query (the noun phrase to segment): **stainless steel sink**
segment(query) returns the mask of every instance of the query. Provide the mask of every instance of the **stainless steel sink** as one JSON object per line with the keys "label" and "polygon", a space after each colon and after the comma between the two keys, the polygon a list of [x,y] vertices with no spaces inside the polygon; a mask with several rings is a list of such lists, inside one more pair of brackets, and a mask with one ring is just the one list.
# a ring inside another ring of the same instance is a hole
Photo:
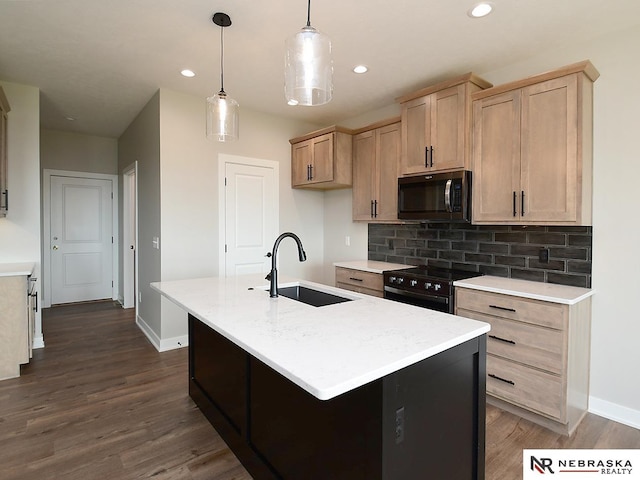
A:
{"label": "stainless steel sink", "polygon": [[295,285],[293,286],[280,287],[278,290],[279,295],[313,306],[318,307],[340,303],[351,301],[352,299],[324,292],[300,285]]}

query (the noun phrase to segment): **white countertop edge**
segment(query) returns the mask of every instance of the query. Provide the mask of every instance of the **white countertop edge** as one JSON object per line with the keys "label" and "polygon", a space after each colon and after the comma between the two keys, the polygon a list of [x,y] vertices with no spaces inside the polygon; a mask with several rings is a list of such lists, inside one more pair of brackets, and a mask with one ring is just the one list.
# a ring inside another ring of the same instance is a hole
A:
{"label": "white countertop edge", "polygon": [[[309,386],[305,389],[317,398],[321,400],[329,400],[343,394],[376,380],[380,379],[401,369],[415,364],[421,361],[434,356],[444,351],[478,337],[490,331],[490,326],[488,325],[473,332],[458,337],[454,340],[440,344],[438,348],[434,348],[421,352],[421,354],[405,358],[401,361],[389,364],[383,368],[370,372],[366,375],[361,376],[330,388],[320,390]],[[260,359],[266,364],[286,377],[291,379],[291,375],[286,375],[265,360],[261,358]],[[303,382],[299,380],[294,382],[300,386]]]}
{"label": "white countertop edge", "polygon": [[[574,287],[515,279],[510,279],[499,277],[483,276],[470,279],[454,281],[454,286],[495,293],[567,305],[574,305],[595,294],[595,290],[578,287]],[[547,293],[535,292],[542,288],[564,290],[571,289],[571,292],[583,291],[577,295],[565,296],[555,295]],[[493,285],[484,282],[488,280],[491,281],[495,279],[500,279],[504,280],[504,285],[497,284]]]}
{"label": "white countertop edge", "polygon": [[369,260],[357,260],[353,261],[341,261],[332,263],[334,266],[344,268],[381,274],[387,271],[403,269],[414,268],[414,265],[401,264]]}
{"label": "white countertop edge", "polygon": [[32,263],[25,262],[23,263],[0,263],[0,277],[11,276],[28,276],[32,275],[36,264]]}

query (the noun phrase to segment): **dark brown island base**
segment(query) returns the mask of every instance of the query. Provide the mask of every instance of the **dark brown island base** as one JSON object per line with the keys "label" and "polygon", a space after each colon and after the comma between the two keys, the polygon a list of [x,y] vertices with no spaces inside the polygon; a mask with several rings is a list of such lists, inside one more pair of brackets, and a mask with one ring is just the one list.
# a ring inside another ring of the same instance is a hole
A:
{"label": "dark brown island base", "polygon": [[319,400],[190,314],[189,319],[189,392],[194,401],[255,479],[332,480],[483,480],[485,471],[485,403],[486,335],[482,335],[328,400]]}

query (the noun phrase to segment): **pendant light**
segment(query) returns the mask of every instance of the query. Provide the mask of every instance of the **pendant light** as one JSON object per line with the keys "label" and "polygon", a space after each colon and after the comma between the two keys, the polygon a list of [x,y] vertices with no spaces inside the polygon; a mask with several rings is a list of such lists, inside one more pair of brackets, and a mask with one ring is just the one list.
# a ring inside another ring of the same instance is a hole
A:
{"label": "pendant light", "polygon": [[296,105],[315,106],[327,103],[332,99],[333,87],[332,81],[333,67],[331,53],[331,42],[329,37],[312,27],[310,21],[310,6],[311,0],[308,0],[308,7],[307,24],[298,33],[286,40],[285,69],[285,96],[289,105]]}
{"label": "pendant light", "polygon": [[221,68],[221,88],[218,93],[206,99],[206,134],[207,138],[224,142],[238,139],[239,123],[239,105],[235,100],[228,96],[224,90],[224,45],[223,34],[224,28],[232,24],[230,17],[224,13],[219,12],[214,14],[212,20],[216,25],[220,26],[221,38],[220,42],[221,48],[220,60]]}

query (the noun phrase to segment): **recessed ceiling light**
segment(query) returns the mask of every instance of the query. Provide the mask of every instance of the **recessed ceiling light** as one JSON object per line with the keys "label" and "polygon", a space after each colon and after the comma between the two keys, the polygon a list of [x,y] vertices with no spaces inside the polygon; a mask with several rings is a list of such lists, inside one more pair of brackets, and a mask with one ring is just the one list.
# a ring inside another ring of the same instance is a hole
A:
{"label": "recessed ceiling light", "polygon": [[490,3],[484,2],[478,4],[469,10],[468,15],[474,18],[478,18],[483,17],[489,14],[493,9],[493,5]]}
{"label": "recessed ceiling light", "polygon": [[77,119],[71,116],[65,116],[65,118],[67,121],[71,121],[71,122],[76,120]]}
{"label": "recessed ceiling light", "polygon": [[368,67],[364,65],[358,65],[353,68],[353,72],[358,74],[362,74],[367,72],[368,71]]}
{"label": "recessed ceiling light", "polygon": [[180,72],[184,77],[186,77],[190,78],[195,76],[195,74],[192,70],[186,69],[185,69]]}

